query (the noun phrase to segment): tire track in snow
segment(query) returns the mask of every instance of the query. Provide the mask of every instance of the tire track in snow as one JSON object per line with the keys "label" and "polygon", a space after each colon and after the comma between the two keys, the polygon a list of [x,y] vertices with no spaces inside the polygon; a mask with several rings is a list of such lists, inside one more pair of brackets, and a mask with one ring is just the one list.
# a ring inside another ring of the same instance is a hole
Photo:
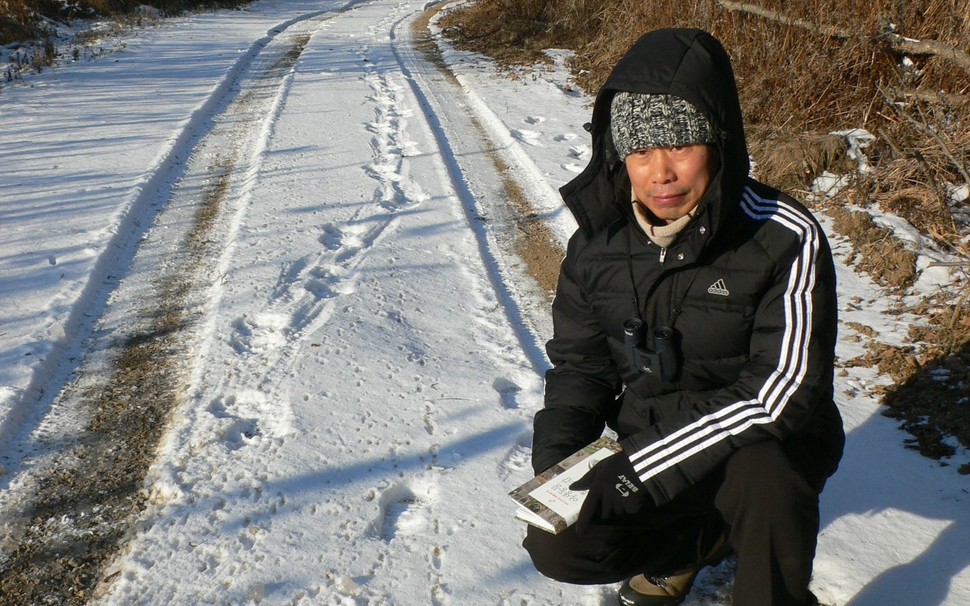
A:
{"label": "tire track in snow", "polygon": [[[553,292],[563,251],[544,222],[563,209],[558,192],[547,184],[545,177],[520,144],[534,142],[531,131],[520,130],[517,137],[474,91],[463,84],[446,65],[430,26],[443,5],[429,4],[423,15],[411,20],[403,20],[395,25],[395,52],[427,114],[432,117],[431,126],[443,152],[449,155],[447,169],[463,202],[498,299],[536,373],[540,376],[549,365],[540,343],[552,333],[547,296]],[[511,487],[531,475],[532,430],[530,426],[517,436],[498,466],[498,476]],[[520,385],[529,385],[534,376],[499,377],[492,384],[503,408],[523,418],[531,419],[531,412],[520,409]],[[500,190],[490,190],[479,177],[483,174],[499,174]],[[486,149],[470,147],[462,131],[476,132]],[[526,274],[504,260],[521,257],[528,269]],[[577,145],[569,151],[572,157],[581,157],[589,151]],[[541,124],[545,117],[530,115],[523,120],[528,124]],[[572,132],[556,136],[556,141],[567,141],[577,137]],[[421,58],[438,69],[437,75],[422,67]],[[537,288],[529,289],[534,279]]]}
{"label": "tire track in snow", "polygon": [[[523,215],[535,216],[526,201],[532,204],[550,199],[544,179],[531,162],[522,162],[516,146],[500,140],[483,124],[478,99],[471,98],[446,66],[435,57],[440,53],[429,31],[428,22],[438,10],[432,7],[420,14],[403,18],[395,23],[391,31],[394,56],[420,105],[441,155],[450,181],[465,210],[469,227],[476,237],[478,249],[498,304],[492,313],[475,316],[480,325],[475,342],[490,358],[506,360],[509,368],[521,368],[520,357],[524,352],[534,372],[515,371],[492,382],[499,406],[515,419],[532,420],[527,397],[523,398],[521,385],[532,385],[549,365],[539,340],[551,332],[545,298],[539,289],[529,289],[531,278],[505,262],[523,252],[507,232],[522,229]],[[497,477],[510,488],[531,474],[532,428],[523,428],[496,466]],[[442,579],[447,562],[445,550],[435,547],[429,561],[431,579]],[[447,585],[433,582],[433,603],[451,603]],[[505,333],[500,325],[511,326],[519,345],[496,342],[490,335]],[[429,428],[435,411],[429,409],[425,416]],[[524,605],[532,596],[519,595]],[[499,175],[492,182],[487,175]]]}
{"label": "tire track in snow", "polygon": [[[531,306],[541,295],[517,292],[513,285],[527,282],[531,279],[523,275],[512,275],[500,260],[509,247],[499,242],[498,232],[515,224],[515,209],[509,207],[509,187],[519,186],[512,175],[500,175],[498,186],[490,186],[480,175],[493,175],[509,168],[500,156],[501,149],[494,144],[470,107],[466,94],[447,67],[435,63],[434,56],[439,52],[427,29],[427,20],[441,7],[430,7],[421,15],[410,15],[395,22],[391,31],[394,56],[425,114],[441,153],[452,184],[465,209],[469,225],[477,239],[481,257],[486,266],[491,284],[509,324],[514,328],[521,347],[538,374],[542,374],[548,366],[543,344],[537,339],[543,320],[536,317],[548,315],[545,309],[537,313]],[[443,81],[437,82],[434,74],[427,72],[429,68],[442,72]],[[491,147],[481,149],[482,141]],[[457,93],[459,103],[453,99]]]}
{"label": "tire track in snow", "polygon": [[[248,201],[248,192],[259,165],[262,150],[285,95],[290,71],[319,23],[333,15],[321,11],[283,23],[255,45],[258,49],[237,64],[231,84],[222,86],[204,105],[206,117],[191,120],[170,157],[171,166],[157,172],[146,190],[144,204],[159,208],[155,226],[134,231],[141,243],[129,252],[131,268],[106,301],[90,347],[73,383],[60,392],[32,438],[37,450],[32,473],[21,473],[2,501],[22,523],[3,532],[9,555],[0,565],[0,591],[7,604],[84,603],[97,589],[101,567],[114,555],[133,520],[147,503],[141,484],[172,409],[180,402],[193,357],[184,355],[198,337],[198,322],[212,302],[213,260],[227,249]],[[123,256],[110,262],[116,269],[128,265]],[[254,429],[236,424],[240,436]],[[177,159],[192,150],[185,162]]]}
{"label": "tire track in snow", "polygon": [[[392,29],[392,46],[395,57],[421,106],[429,117],[428,123],[442,153],[450,179],[465,208],[470,228],[476,236],[480,254],[502,311],[518,337],[520,348],[513,352],[508,346],[486,338],[481,343],[497,358],[511,359],[519,351],[524,352],[537,375],[541,375],[549,364],[537,337],[550,330],[543,330],[548,314],[546,308],[536,309],[535,304],[545,299],[537,292],[524,292],[513,285],[527,284],[531,279],[503,265],[501,258],[517,255],[502,232],[519,223],[518,210],[510,200],[529,194],[544,198],[519,182],[519,173],[524,169],[511,170],[512,163],[504,157],[515,151],[496,145],[471,106],[467,93],[440,59],[440,52],[429,31],[429,22],[439,7],[431,6],[420,15],[407,17],[397,21]],[[526,429],[514,441],[496,472],[504,480],[530,473],[532,430]],[[519,410],[518,397],[519,387],[514,377],[501,377],[492,383],[502,407],[520,417],[531,418],[530,412]],[[499,331],[491,315],[477,317],[485,336]],[[500,172],[500,186],[496,191],[478,177]],[[469,143],[463,132],[477,133],[478,137]],[[457,90],[462,101],[455,104],[450,97]],[[440,77],[426,71],[426,65],[438,70]],[[480,146],[483,141],[492,147],[482,150]],[[528,384],[531,378],[523,377],[522,384]]]}
{"label": "tire track in snow", "polygon": [[[35,430],[42,417],[50,411],[57,396],[78,369],[86,348],[122,276],[129,272],[132,261],[154,222],[167,209],[167,201],[180,181],[186,178],[187,158],[213,128],[213,120],[224,112],[236,96],[239,82],[256,71],[261,58],[265,59],[267,46],[274,44],[281,35],[304,22],[335,13],[331,11],[320,10],[284,21],[267,31],[266,35],[256,40],[241,54],[212,92],[187,118],[178,132],[173,133],[167,148],[162,150],[157,163],[148,169],[144,180],[113,226],[114,235],[99,256],[86,284],[62,328],[68,337],[57,344],[37,368],[21,400],[13,403],[10,411],[0,419],[0,443],[19,444],[24,436]],[[338,13],[370,0],[350,0]],[[35,401],[25,394],[39,394]],[[0,454],[9,455],[4,449],[0,448]]]}

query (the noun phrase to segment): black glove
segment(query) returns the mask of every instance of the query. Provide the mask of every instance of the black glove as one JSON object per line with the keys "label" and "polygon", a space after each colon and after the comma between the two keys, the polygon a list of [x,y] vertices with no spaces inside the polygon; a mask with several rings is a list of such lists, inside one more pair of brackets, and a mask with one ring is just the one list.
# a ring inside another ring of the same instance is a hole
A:
{"label": "black glove", "polygon": [[638,513],[653,505],[653,501],[640,481],[628,457],[623,453],[617,453],[604,459],[592,467],[585,475],[570,486],[570,490],[589,490],[576,523],[577,534],[584,534],[590,523],[594,519],[606,520],[618,515]]}

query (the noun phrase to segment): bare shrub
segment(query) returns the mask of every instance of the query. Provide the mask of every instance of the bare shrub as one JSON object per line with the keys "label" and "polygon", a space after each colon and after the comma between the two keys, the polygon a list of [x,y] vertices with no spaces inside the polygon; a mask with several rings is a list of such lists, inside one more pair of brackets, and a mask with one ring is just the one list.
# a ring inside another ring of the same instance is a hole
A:
{"label": "bare shrub", "polygon": [[0,13],[22,23],[27,23],[29,20],[29,12],[25,0],[4,0],[0,2]]}
{"label": "bare shrub", "polygon": [[35,5],[42,4],[49,10],[53,9],[48,2],[38,2],[34,0],[0,0],[0,44],[5,44],[16,41],[29,39],[34,36],[38,12]]}

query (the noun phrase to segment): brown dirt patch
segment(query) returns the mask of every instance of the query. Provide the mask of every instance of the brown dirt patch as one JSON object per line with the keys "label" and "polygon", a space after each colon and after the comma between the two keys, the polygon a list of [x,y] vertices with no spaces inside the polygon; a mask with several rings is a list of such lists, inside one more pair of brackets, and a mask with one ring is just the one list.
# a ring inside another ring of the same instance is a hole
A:
{"label": "brown dirt patch", "polygon": [[504,178],[505,188],[509,196],[508,201],[517,212],[516,225],[517,234],[516,243],[516,252],[525,262],[530,276],[536,281],[543,293],[550,298],[554,295],[558,282],[560,266],[565,253],[539,215],[533,210],[520,186],[508,175],[508,171],[496,157],[495,159]]}
{"label": "brown dirt patch", "polygon": [[834,227],[837,232],[843,235],[852,243],[853,251],[846,262],[850,264],[856,263],[857,267],[868,274],[879,284],[900,290],[912,285],[917,276],[916,269],[917,254],[907,249],[891,230],[876,226],[869,213],[848,210],[842,207],[833,206],[825,211],[834,221]]}

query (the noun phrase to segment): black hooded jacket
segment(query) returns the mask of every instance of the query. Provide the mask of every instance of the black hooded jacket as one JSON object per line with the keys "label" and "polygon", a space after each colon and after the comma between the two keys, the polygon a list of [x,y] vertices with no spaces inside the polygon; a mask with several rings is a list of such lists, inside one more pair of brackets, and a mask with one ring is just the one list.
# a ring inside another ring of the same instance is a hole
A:
{"label": "black hooded jacket", "polygon": [[[625,452],[656,504],[662,504],[717,469],[737,448],[763,440],[780,440],[821,480],[835,471],[845,441],[841,420],[833,399],[833,371],[837,324],[834,267],[825,235],[809,212],[792,199],[749,178],[749,162],[734,75],[727,54],[717,40],[700,30],[672,29],[648,33],[621,59],[597,96],[592,115],[592,156],[586,170],[560,190],[579,227],[568,245],[553,306],[554,334],[546,349],[553,367],[546,375],[545,407],[536,414],[532,464],[538,473],[599,436],[607,424],[619,434]],[[650,240],[632,217],[629,179],[610,137],[610,102],[617,91],[674,95],[687,100],[707,118],[716,132],[720,165],[689,226],[664,250]],[[648,334],[660,326],[673,328],[677,374],[669,380],[633,369],[624,339],[623,323],[633,317],[642,321]]]}

